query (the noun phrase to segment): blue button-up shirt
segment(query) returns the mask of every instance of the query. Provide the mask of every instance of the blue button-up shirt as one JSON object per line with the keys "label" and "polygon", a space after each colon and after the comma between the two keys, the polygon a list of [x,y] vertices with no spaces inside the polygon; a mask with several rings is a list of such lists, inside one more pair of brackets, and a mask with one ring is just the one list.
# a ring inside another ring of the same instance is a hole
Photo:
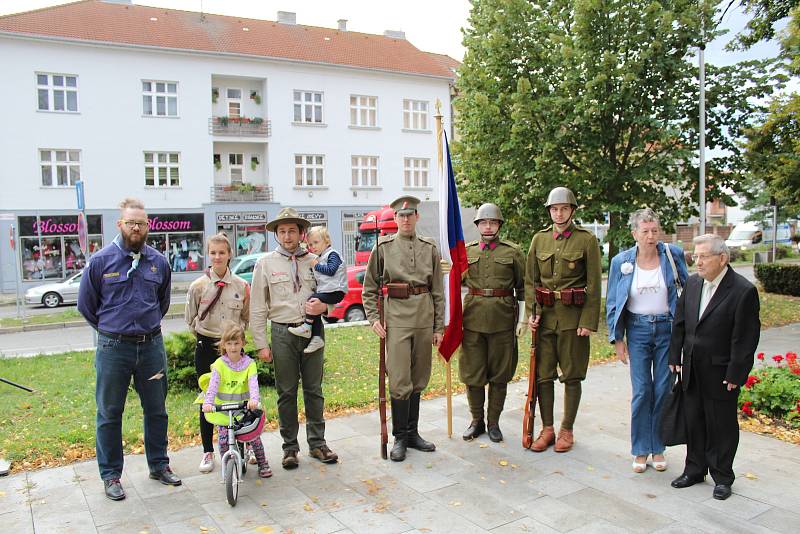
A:
{"label": "blue button-up shirt", "polygon": [[142,247],[140,260],[136,269],[127,274],[134,261],[118,236],[114,241],[92,256],[81,279],[77,308],[86,320],[96,329],[117,334],[136,335],[151,333],[160,327],[163,316],[167,313],[170,303],[171,271],[166,258],[155,249],[146,244]]}

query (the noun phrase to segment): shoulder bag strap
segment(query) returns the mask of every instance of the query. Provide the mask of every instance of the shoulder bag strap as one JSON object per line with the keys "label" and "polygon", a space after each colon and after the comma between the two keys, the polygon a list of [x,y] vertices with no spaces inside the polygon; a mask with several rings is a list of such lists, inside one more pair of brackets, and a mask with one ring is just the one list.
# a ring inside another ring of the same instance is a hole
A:
{"label": "shoulder bag strap", "polygon": [[676,266],[669,244],[665,243],[666,253],[671,266],[677,290],[678,297],[680,297],[682,293],[683,288],[678,274]]}

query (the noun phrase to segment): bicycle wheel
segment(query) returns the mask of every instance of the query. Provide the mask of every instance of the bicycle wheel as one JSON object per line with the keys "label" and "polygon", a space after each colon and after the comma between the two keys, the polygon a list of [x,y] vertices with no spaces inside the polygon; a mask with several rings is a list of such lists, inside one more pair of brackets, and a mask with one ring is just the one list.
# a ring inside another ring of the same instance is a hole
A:
{"label": "bicycle wheel", "polygon": [[230,506],[236,506],[238,497],[239,475],[239,465],[234,456],[229,456],[224,465],[224,474],[226,489],[227,500]]}

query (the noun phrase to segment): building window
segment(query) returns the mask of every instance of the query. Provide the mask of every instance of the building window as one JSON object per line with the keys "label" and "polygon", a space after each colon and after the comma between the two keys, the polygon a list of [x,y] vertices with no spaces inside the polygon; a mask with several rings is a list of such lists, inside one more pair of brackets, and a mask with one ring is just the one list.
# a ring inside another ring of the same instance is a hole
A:
{"label": "building window", "polygon": [[429,168],[429,159],[419,158],[404,158],[404,187],[409,188],[429,188],[428,170]]}
{"label": "building window", "polygon": [[228,114],[228,118],[241,118],[242,94],[242,90],[235,88],[228,88],[226,91],[226,95]]}
{"label": "building window", "polygon": [[73,75],[59,74],[51,74],[37,73],[37,87],[38,109],[44,111],[57,111],[78,112],[78,99],[77,76]]}
{"label": "building window", "polygon": [[69,187],[74,186],[76,181],[80,180],[80,150],[54,149],[40,149],[40,159],[42,183],[42,187]]}
{"label": "building window", "polygon": [[324,159],[324,155],[301,155],[295,155],[295,186],[302,187],[319,187],[324,186],[324,166],[323,168]]}
{"label": "building window", "polygon": [[[29,280],[64,279],[77,273],[86,265],[86,259],[79,246],[77,218],[73,215],[48,215],[43,215],[18,217],[19,226],[22,279]],[[102,216],[89,214],[86,218],[88,234],[88,252],[92,254],[102,249]],[[81,278],[71,279],[71,287],[76,291]]]}
{"label": "building window", "polygon": [[403,128],[411,130],[428,130],[428,101],[408,100],[403,100]]}
{"label": "building window", "polygon": [[180,187],[179,166],[179,153],[175,152],[144,152],[145,172],[145,186],[152,187]]}
{"label": "building window", "polygon": [[352,187],[378,187],[378,156],[354,156],[351,156],[351,163]]}
{"label": "building window", "polygon": [[323,93],[319,92],[295,90],[293,93],[294,111],[294,122],[301,123],[310,123],[323,124]]}
{"label": "building window", "polygon": [[361,127],[377,127],[377,96],[350,95],[350,125]]}
{"label": "building window", "polygon": [[176,117],[178,113],[177,108],[177,82],[146,80],[142,80],[143,102],[143,115],[148,116],[163,116]]}
{"label": "building window", "polygon": [[239,153],[229,153],[229,166],[230,184],[241,184],[243,181],[243,154]]}

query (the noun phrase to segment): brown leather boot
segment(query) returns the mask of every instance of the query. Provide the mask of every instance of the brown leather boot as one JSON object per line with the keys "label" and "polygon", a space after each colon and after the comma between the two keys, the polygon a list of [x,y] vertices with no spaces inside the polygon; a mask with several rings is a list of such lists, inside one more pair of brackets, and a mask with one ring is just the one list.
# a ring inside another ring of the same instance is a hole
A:
{"label": "brown leather boot", "polygon": [[573,446],[574,442],[574,438],[573,431],[561,428],[558,433],[558,437],[555,444],[554,450],[558,453],[568,452]]}
{"label": "brown leather boot", "polygon": [[545,426],[541,431],[538,437],[531,446],[531,450],[535,452],[542,452],[555,443],[555,434],[553,426]]}

